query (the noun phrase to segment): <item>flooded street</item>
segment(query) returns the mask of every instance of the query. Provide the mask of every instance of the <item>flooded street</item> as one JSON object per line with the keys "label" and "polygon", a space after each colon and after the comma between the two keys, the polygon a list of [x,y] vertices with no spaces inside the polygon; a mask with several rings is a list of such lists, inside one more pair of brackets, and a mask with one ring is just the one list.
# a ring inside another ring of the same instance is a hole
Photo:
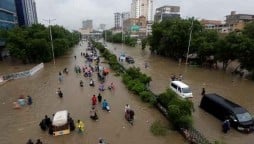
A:
{"label": "flooded street", "polygon": [[[210,70],[201,68],[191,67],[186,67],[185,64],[180,65],[176,62],[167,58],[156,55],[151,55],[148,48],[143,52],[140,45],[135,48],[124,46],[117,44],[112,44],[108,43],[107,46],[110,50],[119,56],[122,52],[133,57],[135,61],[134,65],[140,67],[143,72],[152,77],[151,90],[156,93],[160,93],[165,91],[165,89],[169,87],[169,80],[171,73],[176,75],[183,74],[183,81],[189,85],[193,92],[194,97],[193,100],[195,108],[195,111],[193,115],[194,119],[194,127],[207,137],[211,141],[218,140],[230,144],[252,144],[254,140],[253,134],[243,134],[233,129],[227,134],[224,134],[221,129],[221,122],[217,119],[203,110],[199,108],[201,97],[201,93],[202,87],[206,88],[206,93],[217,93],[235,102],[244,107],[252,114],[254,114],[254,82],[252,81],[241,79],[228,73],[222,71],[216,70]],[[128,66],[132,66],[133,64],[128,65],[125,61],[124,65]],[[145,63],[148,63],[148,68],[145,68]]]}
{"label": "flooded street", "polygon": [[[170,131],[168,135],[164,137],[154,137],[149,130],[151,123],[156,120],[160,120],[166,125],[168,125],[167,120],[155,109],[146,104],[142,103],[137,96],[132,95],[125,87],[122,83],[120,77],[115,77],[114,73],[110,73],[106,81],[106,86],[113,82],[117,85],[115,91],[111,91],[107,90],[101,93],[103,98],[107,99],[111,107],[111,113],[102,111],[100,105],[97,106],[99,119],[96,123],[89,118],[89,112],[91,105],[91,98],[93,94],[98,95],[98,83],[96,74],[92,75],[95,82],[95,88],[89,86],[89,79],[75,73],[74,68],[75,64],[84,66],[85,60],[80,55],[81,52],[85,52],[86,43],[81,46],[77,46],[71,52],[60,58],[56,59],[56,65],[49,63],[45,64],[43,69],[31,77],[14,80],[8,82],[0,86],[0,144],[23,144],[30,138],[34,140],[40,138],[44,144],[97,144],[100,137],[101,137],[111,144],[169,144],[167,143],[181,144],[185,143],[184,139],[178,132]],[[52,114],[60,110],[68,110],[74,120],[81,119],[85,124],[85,134],[79,134],[75,131],[68,135],[54,137],[45,132],[40,129],[39,124],[46,114],[52,118]],[[152,87],[154,91],[159,92],[164,90],[168,82],[166,76],[173,72],[178,72],[182,69],[172,70],[178,66],[164,58],[151,56],[148,54],[134,53],[138,50],[132,49],[127,51],[134,56],[139,66],[142,66],[143,60],[149,61],[150,67],[146,72],[153,77]],[[17,100],[20,95],[30,95],[33,99],[33,104],[17,110],[13,109],[12,103]],[[135,112],[135,117],[134,126],[131,126],[124,118],[124,107],[128,103]],[[33,66],[19,67],[10,67],[0,62],[0,72],[3,74],[30,69]],[[207,119],[215,127],[220,123],[211,117],[205,115],[196,108],[195,119]],[[200,83],[197,81],[193,82],[188,78],[190,71],[183,74],[189,84],[193,85],[193,89],[196,95],[199,93]],[[64,81],[60,85],[58,82],[58,73],[66,67],[69,69],[69,74],[64,76]],[[229,135],[225,135],[225,139],[228,139],[230,135],[249,137],[248,135],[241,135],[236,132],[230,132]],[[61,88],[63,93],[63,98],[61,99],[56,95],[57,88]],[[250,111],[254,111],[250,109],[252,100],[250,97],[249,103],[243,103]],[[217,83],[212,84],[208,81],[203,81],[200,78],[200,82],[206,82],[210,85],[214,85],[215,90]],[[79,80],[84,80],[84,88],[79,86]],[[156,68],[163,67],[160,73],[156,75]],[[199,125],[200,130],[205,129],[202,125]],[[238,94],[241,96],[251,96],[249,95]],[[229,90],[221,94],[230,93]],[[75,54],[78,60],[73,59]],[[214,133],[211,138],[217,137]],[[214,127],[210,133],[215,132]],[[207,90],[213,91],[212,87]],[[201,124],[205,124],[202,120]],[[194,89],[195,84],[197,88]]]}

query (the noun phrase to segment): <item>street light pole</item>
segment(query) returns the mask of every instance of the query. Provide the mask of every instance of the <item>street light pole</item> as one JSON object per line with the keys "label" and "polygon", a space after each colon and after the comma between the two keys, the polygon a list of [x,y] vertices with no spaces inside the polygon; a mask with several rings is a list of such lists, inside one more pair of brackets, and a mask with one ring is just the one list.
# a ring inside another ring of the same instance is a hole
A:
{"label": "street light pole", "polygon": [[49,27],[50,37],[51,43],[52,53],[54,65],[55,65],[55,62],[54,49],[52,36],[51,25],[52,20],[53,21],[57,19],[51,19],[45,20],[44,18],[44,21],[47,21],[49,23]]}
{"label": "street light pole", "polygon": [[189,39],[187,52],[186,57],[186,66],[188,64],[188,60],[189,52],[191,41],[193,28],[193,24],[194,18],[192,18],[192,21],[190,31]]}

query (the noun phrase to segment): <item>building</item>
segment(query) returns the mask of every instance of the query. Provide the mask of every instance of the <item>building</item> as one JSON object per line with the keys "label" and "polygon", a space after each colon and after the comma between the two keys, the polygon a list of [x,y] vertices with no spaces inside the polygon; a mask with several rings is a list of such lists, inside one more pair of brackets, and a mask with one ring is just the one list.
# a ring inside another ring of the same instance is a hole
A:
{"label": "building", "polygon": [[117,12],[115,13],[114,14],[114,28],[116,29],[120,29],[121,27],[121,13]]}
{"label": "building", "polygon": [[16,10],[17,10],[18,22],[19,26],[31,26],[33,24],[37,24],[38,22],[36,7],[36,4],[34,0],[15,0]]}
{"label": "building", "polygon": [[131,18],[138,18],[142,16],[144,16],[147,20],[148,21],[152,21],[153,17],[152,18],[153,13],[152,15],[153,9],[153,0],[132,0],[131,7]]}
{"label": "building", "polygon": [[130,13],[128,12],[123,12],[122,15],[122,20],[124,21],[130,18]]}
{"label": "building", "polygon": [[154,16],[154,20],[155,22],[159,22],[166,19],[179,18],[180,18],[180,7],[178,6],[172,6],[167,5],[157,8]]}
{"label": "building", "polygon": [[233,24],[229,25],[224,23],[221,22],[223,21],[217,20],[209,20],[203,19],[199,22],[205,27],[203,28],[210,30],[214,30],[220,33],[228,33],[232,31],[233,31]]}
{"label": "building", "polygon": [[15,2],[14,0],[0,0],[0,29],[9,29],[15,27],[17,23]]}
{"label": "building", "polygon": [[254,15],[248,14],[236,14],[236,13],[235,11],[231,11],[231,14],[226,16],[226,24],[235,24],[240,22],[244,22],[244,23],[252,21],[254,21]]}
{"label": "building", "polygon": [[123,24],[123,28],[124,32],[130,34],[132,36],[141,37],[145,37],[147,34],[147,21],[145,17],[143,16],[142,16],[138,18],[130,18],[124,21]]}
{"label": "building", "polygon": [[99,28],[100,31],[104,31],[106,27],[106,24],[101,24],[100,23]]}
{"label": "building", "polygon": [[89,33],[93,31],[93,21],[88,19],[89,20],[84,20],[82,23],[82,30],[86,31],[90,32]]}

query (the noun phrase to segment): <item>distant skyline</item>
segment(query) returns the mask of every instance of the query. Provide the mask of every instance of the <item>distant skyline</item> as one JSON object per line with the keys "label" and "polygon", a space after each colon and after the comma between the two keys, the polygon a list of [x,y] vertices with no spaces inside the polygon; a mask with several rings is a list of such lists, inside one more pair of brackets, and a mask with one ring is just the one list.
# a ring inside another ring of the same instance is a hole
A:
{"label": "distant skyline", "polygon": [[[93,19],[94,28],[97,29],[100,24],[106,24],[106,28],[110,28],[114,26],[114,12],[129,12],[130,10],[132,0],[36,0],[38,18],[38,22],[47,25],[47,23],[42,19],[56,19],[53,24],[61,25],[70,30],[76,30],[82,27],[82,21],[88,19]],[[236,11],[236,13],[250,14],[254,14],[254,8],[253,10],[254,0],[234,0],[232,3],[232,0],[214,0],[212,1],[208,0],[154,0],[153,11],[154,16],[155,9],[164,5],[175,5],[180,6],[180,13],[182,18],[190,17],[194,17],[200,19],[225,20],[225,16],[230,14],[231,11]]]}

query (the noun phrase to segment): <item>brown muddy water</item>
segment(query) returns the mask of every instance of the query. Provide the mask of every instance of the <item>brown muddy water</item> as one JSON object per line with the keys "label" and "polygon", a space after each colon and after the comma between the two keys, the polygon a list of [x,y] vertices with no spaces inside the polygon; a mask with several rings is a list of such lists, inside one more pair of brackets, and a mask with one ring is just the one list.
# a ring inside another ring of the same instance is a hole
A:
{"label": "brown muddy water", "polygon": [[[112,108],[110,113],[101,110],[100,106],[97,106],[98,110],[99,121],[95,122],[89,119],[89,109],[91,105],[91,98],[93,94],[98,94],[98,86],[97,75],[93,74],[93,78],[96,86],[93,88],[88,86],[90,80],[74,73],[74,65],[84,65],[85,61],[79,54],[85,51],[87,44],[83,44],[82,46],[78,46],[66,55],[60,58],[56,59],[56,66],[51,63],[47,63],[43,69],[31,77],[14,80],[8,82],[0,86],[0,144],[24,144],[30,138],[34,140],[40,138],[44,144],[97,144],[100,137],[101,137],[111,144],[169,144],[167,143],[181,144],[186,143],[182,136],[177,132],[169,130],[168,135],[164,137],[154,137],[149,130],[151,123],[156,120],[160,120],[166,125],[168,125],[167,120],[155,109],[146,104],[142,103],[137,97],[128,92],[128,91],[122,83],[120,77],[115,77],[113,73],[110,73],[106,81],[107,86],[113,81],[117,88],[112,92],[108,90],[101,93],[103,98],[107,99]],[[57,111],[67,109],[74,120],[81,119],[85,124],[85,134],[79,134],[75,131],[68,135],[54,137],[45,132],[41,131],[39,124],[41,120],[46,114],[50,116]],[[34,103],[30,106],[26,106],[18,110],[12,109],[12,103],[21,95],[31,95]],[[0,72],[3,74],[30,69],[34,65],[28,65],[24,67],[16,66],[9,66],[2,62],[0,64]],[[156,91],[160,91],[166,88],[167,81],[163,79],[163,74],[168,75],[166,70],[156,77],[153,76],[154,79],[159,79],[152,82],[152,86]],[[124,107],[128,103],[135,112],[135,117],[134,126],[129,125],[124,118]],[[134,56],[139,58],[138,62],[143,63],[142,59],[147,60],[157,58],[160,65],[154,64],[158,67],[168,63],[168,60],[158,57],[149,56],[148,54],[141,56],[135,54]],[[58,82],[58,72],[63,70],[66,66],[69,70],[69,74],[64,76],[64,81],[60,85]],[[217,126],[218,122],[211,117],[200,113],[203,118],[213,121],[213,125]],[[59,86],[62,90],[64,95],[62,100],[56,95],[56,91]],[[82,88],[78,85],[81,78],[84,82],[84,87]],[[155,87],[155,81],[165,83]],[[152,71],[148,71],[150,75],[155,75]],[[136,53],[131,49],[129,53]],[[75,54],[78,60],[73,59]],[[237,132],[233,135],[239,135]],[[175,64],[171,62],[173,66]]]}
{"label": "brown muddy water", "polygon": [[[176,62],[167,58],[156,55],[150,54],[148,48],[142,52],[141,46],[134,47],[136,48],[126,46],[119,44],[114,44],[108,43],[107,46],[111,51],[119,56],[122,52],[133,57],[135,61],[135,66],[140,67],[143,72],[152,77],[151,90],[156,93],[160,93],[164,91],[169,87],[169,79],[171,74],[177,75],[182,74],[185,82],[191,87],[194,96],[193,100],[195,108],[195,111],[193,115],[194,121],[194,127],[197,129],[211,141],[219,140],[224,142],[228,144],[254,144],[254,137],[253,133],[249,134],[243,134],[233,129],[227,134],[222,133],[221,128],[221,122],[217,119],[203,110],[199,108],[201,97],[201,93],[202,87],[206,88],[206,93],[217,93],[239,104],[244,107],[252,114],[254,114],[254,82],[252,81],[246,80],[222,71],[218,70],[210,70],[202,68],[192,67],[186,67],[185,64],[180,65]],[[122,63],[128,67],[133,65],[133,64]],[[148,63],[148,68],[145,68],[145,63]]]}

